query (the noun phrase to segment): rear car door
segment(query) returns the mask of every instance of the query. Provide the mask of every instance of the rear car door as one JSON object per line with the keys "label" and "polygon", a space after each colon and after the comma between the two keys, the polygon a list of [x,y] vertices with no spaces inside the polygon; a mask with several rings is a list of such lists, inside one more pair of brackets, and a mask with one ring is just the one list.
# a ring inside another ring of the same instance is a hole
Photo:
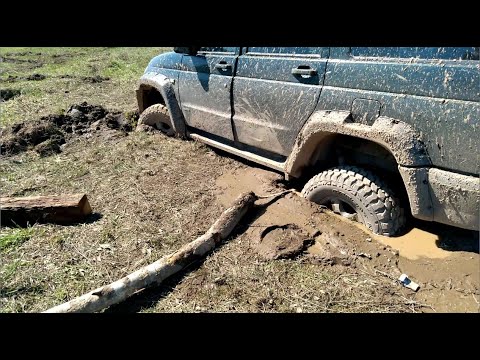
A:
{"label": "rear car door", "polygon": [[231,103],[231,90],[233,74],[239,48],[233,47],[201,47],[196,55],[184,55],[182,59],[182,70],[179,79],[179,90],[181,106],[188,126],[228,139],[233,140],[231,121],[232,112]]}
{"label": "rear car door", "polygon": [[282,155],[287,156],[293,147],[297,134],[313,111],[319,98],[323,83],[329,48],[325,47],[251,47],[242,49],[242,54],[238,57],[237,71],[235,75],[233,91],[234,113],[233,117],[234,131],[237,140],[241,143]]}

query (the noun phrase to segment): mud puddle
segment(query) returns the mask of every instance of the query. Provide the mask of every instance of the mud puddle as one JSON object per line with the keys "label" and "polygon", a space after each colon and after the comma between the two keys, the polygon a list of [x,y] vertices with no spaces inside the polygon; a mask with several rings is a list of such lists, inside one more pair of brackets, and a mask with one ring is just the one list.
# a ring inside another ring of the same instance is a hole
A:
{"label": "mud puddle", "polygon": [[22,123],[18,123],[6,128],[0,129],[0,153],[7,156],[33,149],[42,156],[47,156],[61,152],[62,146],[76,136],[80,136],[98,131],[111,130],[119,130],[126,134],[133,130],[138,119],[138,112],[134,111],[126,112],[114,111],[110,111],[98,105],[91,105],[85,102],[84,103],[73,105],[63,114],[51,114],[36,120],[26,121]]}
{"label": "mud puddle", "polygon": [[[451,312],[478,312],[480,296],[480,256],[478,252],[478,234],[436,224],[414,223],[415,227],[403,236],[392,238],[374,235],[362,226],[323,209],[316,205],[294,194],[272,200],[266,199],[258,200],[257,204],[270,203],[267,207],[258,210],[245,232],[251,246],[266,259],[282,258],[282,251],[286,251],[289,255],[284,257],[316,263],[325,266],[346,266],[376,274],[381,277],[389,277],[394,283],[403,272],[421,286],[416,293],[399,285],[397,290],[417,301],[426,304],[424,311]],[[237,169],[227,173],[217,179],[217,200],[225,207],[242,192],[252,190],[258,195],[276,193],[284,187],[282,180],[283,176],[277,173],[251,167]],[[261,242],[265,229],[274,229],[266,242]],[[289,229],[295,230],[285,233],[280,230],[288,224]]]}
{"label": "mud puddle", "polygon": [[438,235],[418,228],[412,228],[410,231],[403,235],[398,237],[388,237],[372,234],[372,237],[381,243],[386,244],[398,250],[403,257],[413,260],[417,260],[423,257],[434,259],[442,259],[451,255],[451,253],[442,249],[436,245],[439,240]]}

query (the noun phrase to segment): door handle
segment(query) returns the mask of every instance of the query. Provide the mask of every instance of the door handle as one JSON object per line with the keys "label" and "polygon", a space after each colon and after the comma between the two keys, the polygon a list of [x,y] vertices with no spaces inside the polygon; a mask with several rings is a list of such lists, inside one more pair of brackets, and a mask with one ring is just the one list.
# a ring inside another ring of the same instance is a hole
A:
{"label": "door handle", "polygon": [[303,75],[312,76],[317,75],[317,71],[307,66],[300,66],[292,69],[291,72],[293,75]]}
{"label": "door handle", "polygon": [[223,61],[222,61],[214,65],[215,69],[221,70],[223,71],[228,70],[232,68],[232,65]]}

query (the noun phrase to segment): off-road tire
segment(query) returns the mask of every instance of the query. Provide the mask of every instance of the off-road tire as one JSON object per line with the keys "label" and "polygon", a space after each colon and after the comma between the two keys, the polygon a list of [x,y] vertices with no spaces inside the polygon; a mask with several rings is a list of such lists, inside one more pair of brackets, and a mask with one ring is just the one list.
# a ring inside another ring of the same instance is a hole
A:
{"label": "off-road tire", "polygon": [[325,205],[333,201],[330,199],[338,199],[351,207],[356,212],[358,221],[362,222],[374,233],[386,236],[390,236],[398,234],[402,229],[405,224],[406,219],[402,208],[399,201],[394,195],[387,185],[373,173],[367,170],[352,166],[340,166],[322,172],[310,179],[304,187],[301,194],[306,198],[318,204]]}
{"label": "off-road tire", "polygon": [[162,104],[154,104],[143,111],[138,120],[137,130],[141,130],[144,125],[153,127],[168,136],[174,136],[176,133],[171,120],[170,115],[166,106]]}

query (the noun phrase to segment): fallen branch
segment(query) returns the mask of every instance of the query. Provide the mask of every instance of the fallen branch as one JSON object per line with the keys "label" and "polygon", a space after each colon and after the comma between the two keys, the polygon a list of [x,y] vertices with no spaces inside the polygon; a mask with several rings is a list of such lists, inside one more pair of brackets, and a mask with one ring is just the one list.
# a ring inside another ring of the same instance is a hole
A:
{"label": "fallen branch", "polygon": [[217,244],[228,236],[257,198],[253,192],[248,192],[240,195],[229,208],[224,211],[219,218],[206,233],[192,242],[187,244],[172,254],[165,256],[159,260],[138,270],[123,278],[108,285],[96,289],[61,305],[56,306],[45,311],[47,313],[84,312],[96,312],[124,300],[138,291],[150,285],[160,283],[170,276],[182,270],[185,266],[202,257],[215,248]]}

